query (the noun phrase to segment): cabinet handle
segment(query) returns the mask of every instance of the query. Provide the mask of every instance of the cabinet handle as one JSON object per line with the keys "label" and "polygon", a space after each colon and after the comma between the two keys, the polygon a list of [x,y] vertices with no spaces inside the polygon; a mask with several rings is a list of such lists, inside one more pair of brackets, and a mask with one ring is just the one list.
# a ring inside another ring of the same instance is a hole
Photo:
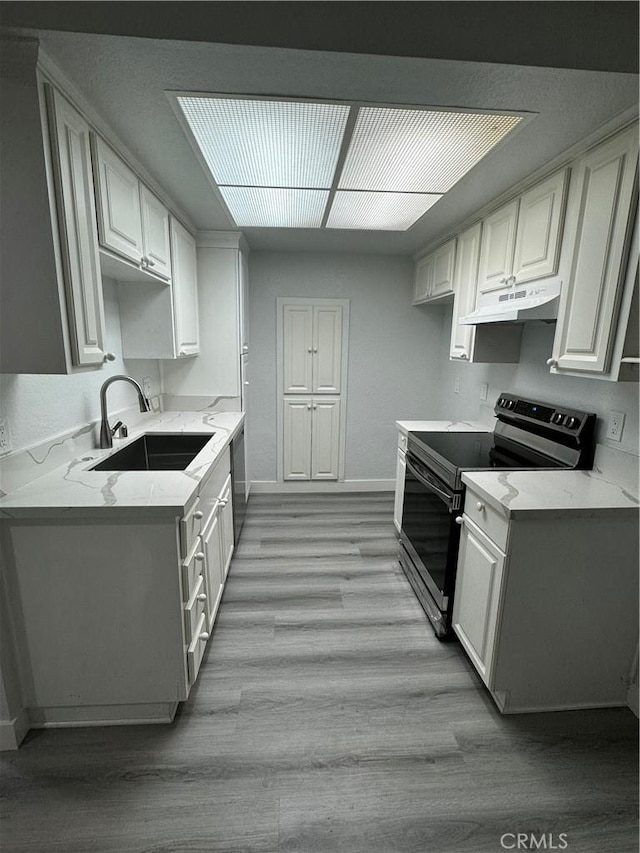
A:
{"label": "cabinet handle", "polygon": [[508,278],[506,277],[502,277],[499,283],[502,284],[507,284],[508,280]]}
{"label": "cabinet handle", "polygon": [[243,344],[242,347],[242,352],[244,353],[248,353],[249,351],[249,347],[247,344]]}
{"label": "cabinet handle", "polygon": [[203,632],[199,634],[199,639],[204,642],[208,641],[211,635],[207,632]]}
{"label": "cabinet handle", "polygon": [[468,359],[468,357],[467,353],[463,351],[460,355],[460,358],[464,360]]}
{"label": "cabinet handle", "polygon": [[220,499],[219,503],[222,507],[226,506],[228,502],[228,498],[223,498],[225,499]]}
{"label": "cabinet handle", "polygon": [[104,354],[104,361],[107,362],[107,361],[111,362],[115,360],[116,360],[116,356],[114,353],[108,352]]}
{"label": "cabinet handle", "polygon": [[511,275],[508,279],[508,283],[512,284],[510,285],[515,285],[516,281],[516,277],[515,275]]}
{"label": "cabinet handle", "polygon": [[200,520],[198,519],[202,519],[204,516],[204,515],[203,511],[197,510],[198,511],[194,512],[194,518]]}
{"label": "cabinet handle", "polygon": [[307,409],[310,410],[311,410],[311,404],[307,404]]}
{"label": "cabinet handle", "polygon": [[151,258],[146,258],[147,264],[148,266],[153,267],[156,265],[154,260]]}
{"label": "cabinet handle", "polygon": [[485,505],[481,502],[477,502],[476,507],[478,511],[483,512],[485,509]]}
{"label": "cabinet handle", "polygon": [[457,516],[455,519],[455,523],[459,525],[463,525],[464,523],[464,517],[462,516]]}
{"label": "cabinet handle", "polygon": [[248,380],[245,380],[243,384],[246,386],[250,386],[248,385],[250,384]]}
{"label": "cabinet handle", "polygon": [[203,602],[207,600],[207,596],[206,593],[201,593],[197,595],[197,600]]}
{"label": "cabinet handle", "polygon": [[310,346],[308,349],[308,353],[312,353],[313,351],[313,350]]}
{"label": "cabinet handle", "polygon": [[143,256],[140,260],[140,265],[143,269],[147,267],[147,258]]}
{"label": "cabinet handle", "polygon": [[197,552],[195,555],[195,561],[200,562],[204,561],[205,557],[205,556],[203,552]]}
{"label": "cabinet handle", "polygon": [[317,404],[313,404],[313,409],[316,410],[317,408]]}
{"label": "cabinet handle", "polygon": [[550,358],[546,360],[546,365],[550,367],[556,367],[558,363],[556,359],[552,358]]}
{"label": "cabinet handle", "polygon": [[318,352],[318,348],[317,347],[313,349],[313,352],[316,353]]}

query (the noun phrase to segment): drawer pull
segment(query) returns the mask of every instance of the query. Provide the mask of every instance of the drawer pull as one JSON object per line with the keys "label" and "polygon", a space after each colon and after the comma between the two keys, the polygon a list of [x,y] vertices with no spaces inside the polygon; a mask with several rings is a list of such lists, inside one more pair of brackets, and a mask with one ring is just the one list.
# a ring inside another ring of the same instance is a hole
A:
{"label": "drawer pull", "polygon": [[194,514],[194,518],[199,520],[203,518],[205,516],[204,515],[203,511],[197,510]]}
{"label": "drawer pull", "polygon": [[221,499],[219,502],[221,507],[225,507],[227,505],[228,501],[228,499]]}
{"label": "drawer pull", "polygon": [[197,552],[195,555],[195,560],[199,562],[200,562],[204,561],[205,557],[204,553],[202,552]]}
{"label": "drawer pull", "polygon": [[457,516],[455,519],[455,523],[459,525],[463,525],[464,523],[464,517],[462,516]]}
{"label": "drawer pull", "polygon": [[476,504],[476,507],[478,511],[482,512],[485,510],[485,506],[482,502],[478,501]]}
{"label": "drawer pull", "polygon": [[199,639],[204,642],[208,641],[211,635],[207,632],[203,632],[199,634]]}
{"label": "drawer pull", "polygon": [[203,602],[207,600],[207,596],[206,593],[201,593],[197,595],[197,600]]}

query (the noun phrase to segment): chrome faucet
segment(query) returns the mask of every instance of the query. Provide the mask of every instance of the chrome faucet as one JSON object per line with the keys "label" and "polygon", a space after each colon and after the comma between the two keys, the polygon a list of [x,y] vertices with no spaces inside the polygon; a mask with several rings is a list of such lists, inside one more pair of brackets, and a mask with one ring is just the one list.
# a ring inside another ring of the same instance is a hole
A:
{"label": "chrome faucet", "polygon": [[114,428],[110,428],[107,415],[106,394],[108,387],[114,382],[120,380],[125,381],[133,385],[137,389],[140,412],[150,412],[150,405],[141,387],[137,381],[130,377],[125,375],[115,375],[108,378],[103,384],[100,390],[101,424],[100,433],[100,448],[104,449],[111,448],[114,444],[112,438],[115,431],[122,424],[119,421]]}

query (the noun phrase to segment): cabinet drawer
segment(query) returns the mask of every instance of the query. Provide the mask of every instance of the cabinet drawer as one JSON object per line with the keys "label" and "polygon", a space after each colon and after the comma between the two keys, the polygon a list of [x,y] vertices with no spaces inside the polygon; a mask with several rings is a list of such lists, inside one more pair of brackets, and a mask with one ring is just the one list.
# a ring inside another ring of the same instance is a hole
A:
{"label": "cabinet drawer", "polygon": [[508,517],[503,515],[480,496],[467,487],[464,506],[464,514],[477,525],[479,529],[487,535],[505,554],[507,549],[509,522]]}
{"label": "cabinet drawer", "polygon": [[215,510],[216,502],[222,492],[226,479],[229,475],[230,469],[230,449],[227,447],[216,464],[213,471],[207,479],[201,485],[199,493],[199,498],[200,502],[199,509],[203,514],[202,523],[202,530],[206,527],[210,520],[212,512]]}
{"label": "cabinet drawer", "polygon": [[184,607],[185,617],[185,635],[187,643],[190,645],[196,635],[196,629],[201,617],[205,612],[207,598],[203,576],[201,573],[196,580],[194,591],[188,602]]}
{"label": "cabinet drawer", "polygon": [[180,533],[181,555],[183,559],[187,557],[193,548],[203,527],[203,522],[204,514],[200,507],[200,498],[197,498],[180,522]]}
{"label": "cabinet drawer", "polygon": [[199,538],[189,555],[181,564],[181,573],[183,600],[187,602],[192,598],[203,566],[205,557],[202,548],[200,539]]}
{"label": "cabinet drawer", "polygon": [[209,636],[205,629],[205,614],[203,613],[198,622],[195,631],[194,637],[187,651],[187,660],[189,679],[190,684],[193,685],[196,680]]}

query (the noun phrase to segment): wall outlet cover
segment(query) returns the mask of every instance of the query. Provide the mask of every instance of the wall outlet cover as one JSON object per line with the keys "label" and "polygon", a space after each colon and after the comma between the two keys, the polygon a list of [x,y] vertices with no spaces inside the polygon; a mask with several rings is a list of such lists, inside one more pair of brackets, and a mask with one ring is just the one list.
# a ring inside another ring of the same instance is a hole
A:
{"label": "wall outlet cover", "polygon": [[620,442],[621,441],[625,418],[625,413],[612,411],[609,415],[608,423],[607,427],[606,438],[612,441]]}
{"label": "wall outlet cover", "polygon": [[486,401],[488,396],[488,384],[486,383],[482,383],[480,387],[480,400],[482,401]]}
{"label": "wall outlet cover", "polygon": [[459,377],[456,377],[454,381],[454,393],[458,394],[460,391],[460,381]]}
{"label": "wall outlet cover", "polygon": [[0,454],[5,454],[10,452],[12,448],[12,441],[8,423],[5,418],[0,418]]}
{"label": "wall outlet cover", "polygon": [[142,379],[142,386],[144,394],[148,399],[151,395],[151,380],[148,376]]}

